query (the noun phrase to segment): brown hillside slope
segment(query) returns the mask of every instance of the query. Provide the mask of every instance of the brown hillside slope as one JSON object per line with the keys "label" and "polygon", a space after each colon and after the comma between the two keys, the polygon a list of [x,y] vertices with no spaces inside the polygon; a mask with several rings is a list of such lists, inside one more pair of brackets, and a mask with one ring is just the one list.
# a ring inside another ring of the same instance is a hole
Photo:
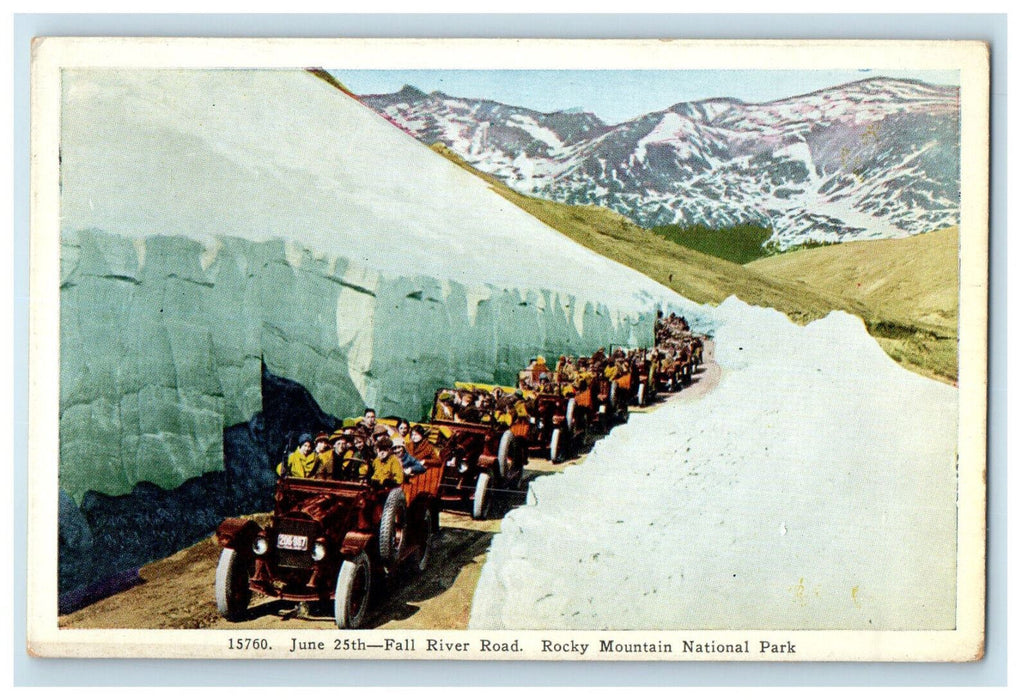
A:
{"label": "brown hillside slope", "polygon": [[855,242],[791,252],[747,264],[748,268],[776,277],[806,284],[861,303],[884,315],[956,331],[957,318],[958,262],[959,228],[953,227],[903,239]]}

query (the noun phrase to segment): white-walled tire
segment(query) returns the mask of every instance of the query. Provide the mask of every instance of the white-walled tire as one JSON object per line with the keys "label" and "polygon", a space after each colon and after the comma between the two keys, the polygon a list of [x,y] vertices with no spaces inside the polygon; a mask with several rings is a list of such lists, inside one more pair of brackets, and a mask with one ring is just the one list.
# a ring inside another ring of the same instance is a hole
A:
{"label": "white-walled tire", "polygon": [[245,613],[249,605],[251,594],[249,587],[249,571],[243,556],[233,549],[224,548],[221,553],[216,571],[215,582],[215,600],[218,613],[223,617],[231,621],[239,620]]}
{"label": "white-walled tire", "polygon": [[563,460],[562,439],[562,431],[558,428],[554,428],[551,435],[550,446],[550,460],[552,464],[556,464]]}
{"label": "white-walled tire", "polygon": [[371,580],[371,566],[367,555],[362,551],[352,560],[347,560],[342,563],[338,576],[335,590],[334,611],[336,627],[340,629],[354,629],[362,626],[370,598]]}
{"label": "white-walled tire", "polygon": [[574,397],[569,397],[566,408],[565,420],[569,434],[572,434],[575,426],[575,413],[576,403]]}
{"label": "white-walled tire", "polygon": [[481,520],[486,518],[488,514],[491,497],[489,488],[491,479],[489,473],[484,471],[479,474],[477,479],[474,496],[472,504],[472,518],[476,520]]}
{"label": "white-walled tire", "polygon": [[405,495],[401,487],[396,487],[389,492],[384,505],[379,530],[379,554],[382,561],[388,565],[396,562],[402,549],[406,523],[406,504]]}
{"label": "white-walled tire", "polygon": [[646,387],[645,383],[640,382],[637,392],[637,404],[640,406],[646,406]]}
{"label": "white-walled tire", "polygon": [[516,468],[516,452],[515,439],[512,431],[506,430],[501,436],[497,450],[497,468],[498,476],[504,481],[509,480],[514,473]]}

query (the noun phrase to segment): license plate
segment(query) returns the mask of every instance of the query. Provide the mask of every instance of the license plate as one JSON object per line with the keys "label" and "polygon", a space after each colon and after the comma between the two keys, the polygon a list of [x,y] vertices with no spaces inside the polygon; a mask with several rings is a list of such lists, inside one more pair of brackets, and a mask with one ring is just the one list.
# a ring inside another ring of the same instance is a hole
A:
{"label": "license plate", "polygon": [[283,534],[279,533],[277,540],[277,545],[279,549],[296,550],[307,550],[307,536],[299,535]]}

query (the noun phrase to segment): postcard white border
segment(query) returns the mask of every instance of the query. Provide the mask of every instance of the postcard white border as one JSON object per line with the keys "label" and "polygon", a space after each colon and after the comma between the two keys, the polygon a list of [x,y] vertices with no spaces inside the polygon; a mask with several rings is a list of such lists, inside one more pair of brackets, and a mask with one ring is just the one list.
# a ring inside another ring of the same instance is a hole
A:
{"label": "postcard white border", "polygon": [[[449,68],[593,69],[754,69],[865,68],[873,55],[875,68],[961,70],[961,202],[959,358],[960,410],[958,493],[957,627],[953,632],[669,631],[640,632],[312,631],[303,634],[330,640],[358,635],[369,642],[395,638],[469,640],[474,651],[478,639],[520,640],[529,653],[510,655],[405,653],[403,658],[497,659],[772,660],[767,654],[649,654],[645,655],[539,654],[541,640],[577,640],[599,649],[601,640],[616,638],[619,642],[705,640],[726,644],[767,640],[792,641],[798,649],[787,660],[954,661],[980,659],[984,645],[985,447],[986,436],[988,283],[988,53],[986,44],[968,41],[761,41],[497,39],[275,39],[101,38],[49,38],[33,44],[29,357],[29,444],[34,446],[29,466],[28,599],[28,634],[30,653],[47,656],[94,657],[241,658],[228,650],[227,639],[240,633],[230,630],[62,630],[57,628],[57,483],[58,445],[51,439],[58,427],[59,305],[59,227],[57,151],[59,140],[60,70],[73,67],[178,68],[299,68],[313,66],[356,69]],[[264,630],[250,634],[269,638],[274,658],[282,658],[295,631]],[[397,658],[395,653],[346,654],[350,658]],[[259,658],[265,654],[251,651],[243,658]],[[330,652],[325,658],[345,658]]]}

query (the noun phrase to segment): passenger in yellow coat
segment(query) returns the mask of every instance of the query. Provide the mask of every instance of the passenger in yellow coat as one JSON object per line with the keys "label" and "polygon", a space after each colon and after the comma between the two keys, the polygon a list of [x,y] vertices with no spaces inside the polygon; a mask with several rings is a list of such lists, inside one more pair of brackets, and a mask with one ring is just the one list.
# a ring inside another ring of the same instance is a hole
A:
{"label": "passenger in yellow coat", "polygon": [[329,434],[324,433],[319,433],[314,440],[314,451],[316,458],[316,466],[313,472],[310,476],[324,479],[330,478],[333,468],[333,459]]}
{"label": "passenger in yellow coat", "polygon": [[[376,456],[370,466],[370,480],[374,483],[380,485],[400,485],[404,483],[404,474],[400,459],[392,452],[393,442],[387,438],[382,438],[375,444]],[[365,477],[369,472],[369,467],[365,465],[360,468],[360,476]]]}
{"label": "passenger in yellow coat", "polygon": [[[290,454],[287,461],[287,471],[286,476],[300,478],[307,478],[315,471],[317,464],[317,456],[314,452],[313,440],[310,434],[305,433],[300,436],[298,449]],[[282,475],[282,463],[277,466],[277,473]]]}

